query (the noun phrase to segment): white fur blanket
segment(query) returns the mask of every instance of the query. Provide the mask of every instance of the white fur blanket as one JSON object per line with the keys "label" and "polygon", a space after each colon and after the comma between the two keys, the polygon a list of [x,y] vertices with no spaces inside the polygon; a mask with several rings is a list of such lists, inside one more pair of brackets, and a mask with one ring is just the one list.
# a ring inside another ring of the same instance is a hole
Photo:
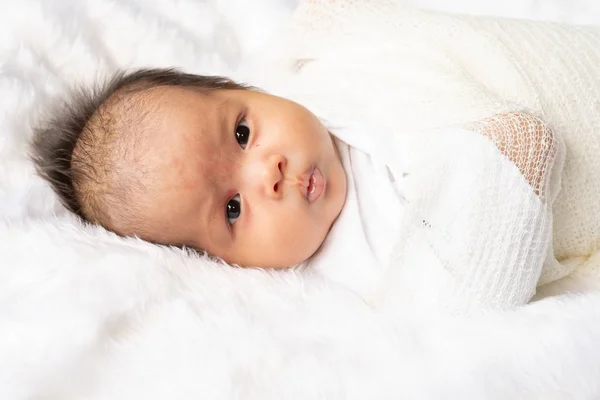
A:
{"label": "white fur blanket", "polygon": [[[485,315],[468,319],[419,314],[399,315],[368,307],[351,294],[317,279],[306,271],[269,272],[228,268],[184,253],[110,235],[101,229],[82,226],[64,213],[45,184],[34,176],[26,157],[32,113],[75,81],[91,82],[101,71],[120,66],[178,66],[194,72],[236,74],[240,61],[251,59],[264,39],[289,12],[295,1],[264,0],[249,2],[238,0],[195,2],[161,0],[51,1],[29,0],[4,7],[0,19],[0,267],[0,399],[101,399],[174,398],[179,399],[438,398],[600,398],[600,292],[591,277],[598,271],[585,271],[541,290],[546,299],[510,313]],[[564,295],[572,290],[586,294]]]}

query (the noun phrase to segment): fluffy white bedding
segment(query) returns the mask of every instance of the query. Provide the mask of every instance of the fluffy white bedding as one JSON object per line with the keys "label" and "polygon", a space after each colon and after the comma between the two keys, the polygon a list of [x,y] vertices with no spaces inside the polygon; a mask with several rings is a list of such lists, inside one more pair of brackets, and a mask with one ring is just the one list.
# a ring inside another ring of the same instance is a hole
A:
{"label": "fluffy white bedding", "polygon": [[[98,228],[84,227],[65,214],[46,185],[34,175],[26,157],[31,118],[37,108],[75,82],[92,82],[98,75],[117,66],[178,66],[194,72],[243,76],[242,63],[251,62],[268,36],[289,16],[296,0],[226,0],[188,1],[158,0],[52,1],[30,0],[4,6],[0,18],[0,269],[0,399],[239,398],[247,399],[316,398],[600,398],[600,292],[590,276],[599,276],[598,271],[585,271],[541,290],[540,296],[549,297],[514,312],[463,319],[389,313],[384,309],[372,309],[342,289],[327,284],[306,273],[232,269],[173,250],[167,250],[136,241],[119,239]],[[600,23],[600,6],[591,0],[572,2],[503,1],[497,2],[453,1],[453,10],[584,23]],[[411,2],[448,10],[452,8],[440,1],[420,0]],[[564,295],[575,290],[586,294]]]}

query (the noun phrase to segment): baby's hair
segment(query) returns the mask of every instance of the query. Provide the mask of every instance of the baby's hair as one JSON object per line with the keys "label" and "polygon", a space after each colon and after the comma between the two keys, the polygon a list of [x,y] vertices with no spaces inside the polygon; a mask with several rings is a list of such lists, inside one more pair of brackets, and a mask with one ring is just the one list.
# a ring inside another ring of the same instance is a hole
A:
{"label": "baby's hair", "polygon": [[[151,111],[140,111],[143,100],[136,100],[136,94],[158,87],[185,87],[207,92],[220,89],[231,90],[243,90],[251,88],[224,77],[188,74],[174,69],[139,69],[131,71],[119,70],[102,83],[90,88],[81,87],[71,91],[69,98],[59,103],[49,119],[35,129],[31,145],[31,156],[39,175],[50,183],[52,188],[66,208],[86,221],[100,224],[111,230],[109,213],[126,207],[133,187],[139,186],[139,182],[126,174],[118,175],[118,159],[140,143],[135,140],[143,118]],[[136,210],[125,210],[118,217],[125,218]],[[123,136],[129,136],[130,145]]]}

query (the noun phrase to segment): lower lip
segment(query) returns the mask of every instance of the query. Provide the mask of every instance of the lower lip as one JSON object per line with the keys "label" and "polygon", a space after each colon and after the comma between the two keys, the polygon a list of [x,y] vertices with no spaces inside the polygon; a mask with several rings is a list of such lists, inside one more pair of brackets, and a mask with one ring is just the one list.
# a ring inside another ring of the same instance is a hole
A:
{"label": "lower lip", "polygon": [[315,168],[309,180],[309,184],[307,192],[307,198],[310,203],[315,201],[320,198],[324,191],[325,187],[325,181],[321,172],[318,168]]}

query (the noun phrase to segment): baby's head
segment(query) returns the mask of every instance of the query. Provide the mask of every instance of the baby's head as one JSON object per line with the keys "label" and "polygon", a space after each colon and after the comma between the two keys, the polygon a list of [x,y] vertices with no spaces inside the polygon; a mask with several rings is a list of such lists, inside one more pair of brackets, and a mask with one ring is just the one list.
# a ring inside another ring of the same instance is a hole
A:
{"label": "baby's head", "polygon": [[316,116],[299,104],[243,86],[224,78],[193,75],[171,70],[155,69],[116,74],[108,83],[89,93],[82,91],[45,126],[37,131],[33,143],[34,160],[41,175],[49,180],[65,206],[89,222],[99,224],[121,236],[135,236],[159,244],[184,246],[204,251],[233,264],[271,268],[289,267],[301,263],[317,251],[343,207],[346,193],[346,177],[335,145],[329,133]]}

